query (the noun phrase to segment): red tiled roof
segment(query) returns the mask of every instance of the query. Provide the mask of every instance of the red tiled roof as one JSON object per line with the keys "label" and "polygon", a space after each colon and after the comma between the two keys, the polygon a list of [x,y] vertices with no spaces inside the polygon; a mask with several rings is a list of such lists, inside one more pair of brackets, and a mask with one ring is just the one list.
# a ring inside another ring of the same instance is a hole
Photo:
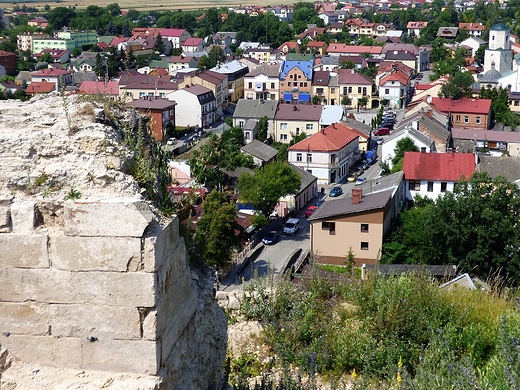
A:
{"label": "red tiled roof", "polygon": [[297,143],[288,149],[292,151],[309,150],[323,152],[336,151],[341,149],[353,141],[359,138],[359,134],[355,132],[349,127],[340,123],[335,123],[323,129],[319,132]]}
{"label": "red tiled roof", "polygon": [[407,28],[410,29],[421,29],[427,26],[428,24],[428,22],[416,21],[409,21],[407,25]]}
{"label": "red tiled roof", "polygon": [[409,76],[407,76],[404,72],[400,71],[395,71],[380,80],[379,85],[382,86],[388,81],[397,81],[403,85],[407,85],[409,81]]}
{"label": "red tiled roof", "polygon": [[179,37],[183,34],[182,33],[186,31],[185,29],[177,28],[163,28],[160,32],[161,36],[164,37]]}
{"label": "red tiled roof", "polygon": [[481,23],[459,23],[459,28],[462,29],[466,29],[470,31],[484,31],[486,27],[486,26]]}
{"label": "red tiled roof", "polygon": [[413,180],[450,181],[454,182],[460,180],[462,175],[469,180],[475,169],[475,156],[471,153],[433,153],[405,152],[404,157],[403,166],[404,176],[406,180]]}
{"label": "red tiled roof", "polygon": [[114,81],[110,81],[106,83],[101,81],[83,81],[80,85],[78,89],[79,91],[88,95],[101,94],[118,95],[119,88],[118,87],[118,83]]}
{"label": "red tiled roof", "polygon": [[26,92],[29,93],[48,93],[54,90],[55,88],[55,83],[53,82],[48,82],[44,81],[42,82],[31,82],[27,87]]}
{"label": "red tiled roof", "polygon": [[326,46],[327,44],[326,42],[318,41],[310,41],[312,42],[308,42],[306,47],[310,48],[311,47],[318,47]]}
{"label": "red tiled roof", "polygon": [[364,54],[362,53],[376,54],[376,55],[381,53],[383,48],[380,46],[357,46],[349,45],[338,43],[331,43],[328,47],[328,53],[349,53]]}
{"label": "red tiled roof", "polygon": [[491,107],[491,99],[474,99],[464,98],[456,100],[449,99],[445,98],[433,97],[432,100],[432,104],[439,108],[440,111],[445,113],[449,112],[454,113],[462,113],[481,114],[485,115],[489,114]]}
{"label": "red tiled roof", "polygon": [[57,69],[53,68],[49,68],[47,69],[42,69],[36,72],[31,74],[31,76],[37,76],[35,77],[42,76],[46,76],[57,77],[71,74],[71,72],[64,70]]}
{"label": "red tiled roof", "polygon": [[203,40],[202,38],[187,38],[182,45],[183,46],[198,46],[202,44]]}

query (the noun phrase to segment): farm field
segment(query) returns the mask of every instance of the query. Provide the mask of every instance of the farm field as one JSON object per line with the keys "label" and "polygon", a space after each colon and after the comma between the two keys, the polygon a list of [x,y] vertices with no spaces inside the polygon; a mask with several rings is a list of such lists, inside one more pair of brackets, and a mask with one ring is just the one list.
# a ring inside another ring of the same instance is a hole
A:
{"label": "farm field", "polygon": [[[122,10],[134,9],[139,11],[156,10],[190,10],[205,9],[215,7],[235,7],[251,5],[270,5],[281,4],[268,0],[194,0],[190,1],[182,0],[159,0],[151,3],[134,0],[112,0],[72,0],[50,1],[26,1],[16,2],[0,1],[0,8],[12,9],[16,5],[20,6],[24,5],[34,7],[41,9],[47,4],[52,7],[75,7],[79,9],[84,9],[91,5],[105,7],[110,4],[117,3]],[[298,0],[301,1],[309,2],[312,0]]]}

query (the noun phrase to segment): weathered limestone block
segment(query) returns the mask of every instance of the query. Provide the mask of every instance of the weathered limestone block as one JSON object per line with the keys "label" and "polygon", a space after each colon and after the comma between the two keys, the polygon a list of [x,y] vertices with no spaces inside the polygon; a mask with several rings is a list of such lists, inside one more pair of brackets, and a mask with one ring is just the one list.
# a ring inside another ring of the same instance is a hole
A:
{"label": "weathered limestone block", "polygon": [[178,277],[174,283],[172,283],[167,294],[161,297],[158,303],[157,308],[158,315],[157,322],[157,331],[160,335],[168,325],[172,317],[186,304],[188,300],[192,298],[192,295],[196,295],[196,290],[191,289],[191,277],[189,272],[185,272],[184,274],[178,276]]}
{"label": "weathered limestone block", "polygon": [[45,364],[49,366],[67,368],[65,367],[78,368],[81,366],[81,344],[79,339],[75,338],[58,338],[50,336],[14,335],[7,337],[3,334],[0,334],[0,344],[9,350],[9,354],[25,362],[39,364]]}
{"label": "weathered limestone block", "polygon": [[45,335],[49,333],[49,305],[31,302],[20,303],[0,302],[0,333],[4,334]]}
{"label": "weathered limestone block", "polygon": [[[145,272],[154,272],[158,270],[166,260],[170,258],[172,251],[176,251],[179,249],[184,250],[180,257],[181,262],[179,265],[183,268],[186,263],[185,249],[180,247],[179,242],[183,240],[179,240],[179,222],[177,217],[170,224],[163,229],[163,228],[156,223],[150,231],[144,241],[144,268]],[[181,242],[183,248],[185,243]]]}
{"label": "weathered limestone block", "polygon": [[90,335],[97,338],[136,339],[140,338],[140,327],[139,314],[137,308],[112,306],[103,306],[54,304],[50,306],[50,323],[53,336],[62,337],[73,337],[84,338]]}
{"label": "weathered limestone block", "polygon": [[94,270],[105,271],[137,271],[142,268],[141,255],[141,241],[139,238],[121,237],[81,237],[59,236],[50,239],[50,250],[53,267],[63,270],[84,271],[90,271]]}
{"label": "weathered limestone block", "polygon": [[30,235],[10,233],[10,234],[0,234],[0,267],[35,268],[44,268],[49,267],[49,259],[47,246],[48,238],[46,235]]}
{"label": "weathered limestone block", "polygon": [[81,340],[82,358],[81,368],[87,370],[96,370],[120,372],[128,372],[153,375],[157,373],[160,367],[160,348],[155,341],[137,340],[132,341],[126,340],[113,340],[100,338],[94,342],[89,342],[86,338]]}
{"label": "weathered limestone block", "polygon": [[132,237],[142,237],[145,229],[153,219],[153,215],[147,203],[144,200],[116,198],[101,202],[93,202],[69,201],[65,202],[64,220],[65,230],[65,234],[69,236],[83,236]]}
{"label": "weathered limestone block", "polygon": [[157,271],[157,289],[158,294],[167,294],[171,286],[177,283],[177,279],[183,277],[191,272],[190,271],[185,261],[185,248],[183,243],[177,247],[176,250],[171,252],[170,256]]}
{"label": "weathered limestone block", "polygon": [[129,307],[154,307],[156,302],[154,274],[144,273],[89,272],[70,272],[51,269],[41,270],[8,268],[10,269],[0,269],[0,301],[22,302],[28,300],[33,300],[37,302],[58,303],[76,303],[98,305],[115,305]]}
{"label": "weathered limestone block", "polygon": [[0,196],[0,233],[6,233],[10,232],[11,227],[10,222],[10,206],[12,201],[12,197],[6,197]]}
{"label": "weathered limestone block", "polygon": [[168,327],[161,335],[161,345],[162,361],[165,362],[172,352],[174,346],[182,332],[184,330],[196,311],[198,306],[198,297],[196,293],[194,293],[185,300],[184,305],[177,310],[174,316],[169,319]]}
{"label": "weathered limestone block", "polygon": [[16,202],[11,205],[11,212],[12,230],[14,233],[29,234],[33,232],[36,225],[36,215],[37,207],[35,202],[31,201],[27,201],[25,202]]}

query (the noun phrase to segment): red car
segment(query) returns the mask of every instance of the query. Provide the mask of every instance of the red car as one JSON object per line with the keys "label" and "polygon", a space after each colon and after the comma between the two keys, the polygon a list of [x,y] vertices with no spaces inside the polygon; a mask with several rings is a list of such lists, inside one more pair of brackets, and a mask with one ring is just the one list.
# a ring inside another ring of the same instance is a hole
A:
{"label": "red car", "polygon": [[312,215],[318,207],[319,206],[311,205],[313,206],[309,206],[307,210],[305,212],[305,216],[306,218]]}
{"label": "red car", "polygon": [[390,129],[386,127],[381,127],[375,130],[374,130],[373,134],[377,136],[384,135],[389,135],[390,133]]}

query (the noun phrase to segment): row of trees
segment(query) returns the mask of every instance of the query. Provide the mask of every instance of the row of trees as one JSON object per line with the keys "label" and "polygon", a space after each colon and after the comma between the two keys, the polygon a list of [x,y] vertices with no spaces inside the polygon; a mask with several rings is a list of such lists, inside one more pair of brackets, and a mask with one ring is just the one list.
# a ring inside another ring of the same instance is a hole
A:
{"label": "row of trees", "polygon": [[456,264],[460,272],[469,272],[485,279],[489,276],[499,274],[511,278],[516,284],[520,283],[520,232],[518,225],[520,214],[520,190],[517,185],[509,182],[503,177],[499,176],[493,179],[486,173],[477,172],[470,178],[462,179],[456,186],[453,192],[447,192],[435,201],[420,197],[415,200],[415,207],[401,213],[398,227],[383,246],[383,255],[381,261],[385,263],[424,264]]}

